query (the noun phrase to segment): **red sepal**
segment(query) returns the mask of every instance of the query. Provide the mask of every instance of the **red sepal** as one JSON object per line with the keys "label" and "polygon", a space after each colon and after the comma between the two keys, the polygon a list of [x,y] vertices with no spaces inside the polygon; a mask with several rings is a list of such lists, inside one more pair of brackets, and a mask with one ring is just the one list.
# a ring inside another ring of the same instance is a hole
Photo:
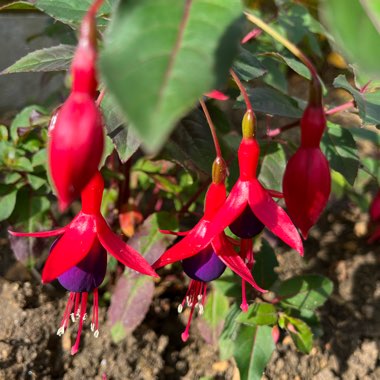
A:
{"label": "red sepal", "polygon": [[148,275],[155,277],[159,277],[149,264],[139,253],[129,246],[124,242],[115,234],[111,230],[101,215],[96,218],[96,225],[98,237],[100,242],[105,249],[113,256],[119,261],[126,266],[140,273]]}
{"label": "red sepal", "polygon": [[266,292],[266,290],[262,289],[254,280],[251,273],[247,267],[243,260],[235,251],[229,243],[224,233],[222,233],[215,237],[212,241],[212,246],[215,252],[222,261],[233,271],[244,280],[251,284],[254,288],[261,292]]}
{"label": "red sepal", "polygon": [[229,98],[228,96],[221,92],[217,90],[212,90],[211,92],[203,94],[206,96],[210,98],[222,101],[228,100]]}
{"label": "red sepal", "polygon": [[186,236],[189,232],[190,231],[176,232],[178,231],[167,230],[163,230],[159,229],[159,232],[163,234],[166,234],[178,236]]}
{"label": "red sepal", "polygon": [[63,234],[66,231],[67,227],[63,227],[58,229],[49,231],[33,232],[18,232],[10,230],[7,232],[13,236],[22,237],[36,237],[36,238],[40,237],[42,238],[56,236]]}
{"label": "red sepal", "polygon": [[174,262],[179,261],[192,256],[196,254],[210,244],[212,237],[208,232],[210,222],[205,220],[202,218],[196,225],[193,229],[189,231],[185,237],[166,251],[153,265],[155,269],[169,264]]}
{"label": "red sepal", "polygon": [[248,202],[254,214],[269,230],[291,247],[298,251],[302,256],[304,251],[302,241],[296,228],[286,213],[271,197],[262,186],[257,179],[252,179],[249,183],[249,193]]}
{"label": "red sepal", "polygon": [[80,262],[89,252],[96,238],[95,223],[95,219],[93,216],[79,213],[66,229],[65,233],[62,236],[57,242],[50,254],[43,269],[42,276],[42,282],[45,283],[50,282]]}

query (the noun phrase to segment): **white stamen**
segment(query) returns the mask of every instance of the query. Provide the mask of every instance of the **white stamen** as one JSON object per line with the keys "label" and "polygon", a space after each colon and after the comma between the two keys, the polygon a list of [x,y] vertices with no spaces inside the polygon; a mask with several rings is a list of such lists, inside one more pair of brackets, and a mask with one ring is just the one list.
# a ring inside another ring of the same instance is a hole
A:
{"label": "white stamen", "polygon": [[201,301],[203,296],[202,295],[198,295],[197,297],[198,301]]}
{"label": "white stamen", "polygon": [[202,304],[200,304],[198,305],[199,309],[198,314],[201,315],[203,314],[204,310],[204,308]]}
{"label": "white stamen", "polygon": [[70,316],[73,323],[75,322],[75,317],[74,313],[71,313]]}
{"label": "white stamen", "polygon": [[183,309],[183,305],[181,304],[178,305],[178,309],[177,309],[179,314],[182,313]]}
{"label": "white stamen", "polygon": [[99,330],[96,330],[94,333],[94,337],[97,338],[99,337]]}
{"label": "white stamen", "polygon": [[93,333],[95,329],[95,324],[93,323],[91,323],[90,328]]}
{"label": "white stamen", "polygon": [[87,318],[87,314],[86,312],[83,316],[83,320],[84,322]]}
{"label": "white stamen", "polygon": [[63,335],[65,331],[64,326],[62,326],[58,329],[57,334],[58,336],[62,336]]}
{"label": "white stamen", "polygon": [[187,302],[187,306],[191,308],[193,304],[193,302]]}

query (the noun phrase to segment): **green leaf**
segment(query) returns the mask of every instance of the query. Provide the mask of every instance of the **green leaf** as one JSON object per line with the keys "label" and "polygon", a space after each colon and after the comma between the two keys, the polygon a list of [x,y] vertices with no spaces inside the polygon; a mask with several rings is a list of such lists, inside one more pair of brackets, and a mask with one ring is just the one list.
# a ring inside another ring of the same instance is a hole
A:
{"label": "green leaf", "polygon": [[242,80],[249,81],[258,78],[262,76],[266,73],[266,69],[262,65],[260,61],[251,52],[241,47],[239,49],[239,53],[233,65],[233,69]]}
{"label": "green leaf", "polygon": [[47,112],[46,109],[40,106],[36,105],[31,105],[26,107],[18,113],[11,123],[10,130],[10,134],[13,142],[17,143],[19,139],[18,132],[18,128],[27,128],[35,126],[35,121],[41,114],[46,116]]}
{"label": "green leaf", "polygon": [[305,65],[293,57],[289,55],[289,56],[285,54],[281,54],[277,52],[267,52],[269,53],[264,53],[261,55],[266,56],[273,58],[276,62],[280,62],[284,63],[301,76],[302,76],[307,79],[310,79],[311,77],[310,71],[308,69]]}
{"label": "green leaf", "polygon": [[[277,143],[272,143],[272,149],[268,152],[266,152],[260,170],[259,179],[267,189],[282,191],[282,178],[285,170],[286,164],[286,156],[284,150],[281,145]],[[266,151],[266,147],[263,147],[262,151]]]}
{"label": "green leaf", "polygon": [[197,326],[202,336],[208,344],[215,345],[218,341],[218,339],[223,329],[224,321],[227,314],[229,310],[229,305],[228,298],[216,288],[213,288],[211,292],[208,294],[204,308],[204,314],[198,320]]}
{"label": "green leaf", "polygon": [[257,112],[276,116],[280,116],[294,118],[300,118],[302,115],[302,111],[295,100],[279,91],[269,87],[256,87],[248,91],[250,100],[251,100],[253,109]]}
{"label": "green leaf", "polygon": [[356,89],[349,83],[344,75],[340,75],[334,80],[333,84],[335,88],[342,88],[349,92],[354,98],[359,111],[359,116],[361,117],[363,124],[369,124],[380,125],[380,91],[368,92],[363,93]]}
{"label": "green leaf", "polygon": [[[236,53],[240,35],[242,5],[240,0],[224,0],[222,6],[219,0],[133,0],[121,3],[117,15],[112,25],[105,48],[101,56],[100,65],[107,87],[115,97],[133,127],[141,138],[146,148],[152,151],[161,147],[178,120],[186,114],[203,94],[224,84]],[[134,91],[132,95],[127,90]]]}
{"label": "green leaf", "polygon": [[244,324],[253,326],[258,325],[273,325],[277,323],[277,311],[274,305],[267,303],[255,303],[249,307],[247,312],[243,312],[236,318],[236,322]]}
{"label": "green leaf", "polygon": [[41,72],[64,71],[68,70],[75,51],[75,47],[70,45],[59,45],[34,51],[26,55],[4,70],[0,74],[5,74],[25,72]]}
{"label": "green leaf", "polygon": [[302,309],[314,310],[319,306],[323,305],[332,292],[333,288],[333,284],[332,281],[325,277],[318,275],[306,275],[294,277],[281,283],[276,293],[278,298],[284,306],[289,306],[293,308]]}
{"label": "green leaf", "polygon": [[[347,0],[331,0],[321,2],[321,10],[322,16],[334,37],[336,42],[352,63],[357,63],[364,72],[380,77],[380,70],[379,66],[380,56],[380,33],[376,28],[372,20],[378,21],[378,13],[374,13],[372,8],[370,12],[372,17],[370,18],[365,10],[371,1],[362,2],[358,0],[351,0],[347,7]],[[378,2],[372,1],[373,5]],[[364,10],[362,4],[366,6]]]}
{"label": "green leaf", "polygon": [[219,339],[219,348],[221,360],[225,360],[230,358],[233,354],[234,347],[233,340],[236,336],[237,331],[239,330],[242,325],[237,323],[236,318],[241,312],[240,308],[235,302],[230,308],[225,320],[223,331]]}
{"label": "green leaf", "polygon": [[205,310],[203,316],[204,320],[212,327],[216,327],[222,322],[223,322],[228,312],[229,305],[227,297],[223,295],[224,294],[214,288],[213,289],[209,296],[208,294],[207,300],[205,304]]}
{"label": "green leaf", "polygon": [[[36,0],[35,5],[37,8],[48,14],[55,19],[69,25],[74,28],[78,27],[87,11],[93,2],[93,0],[80,0],[82,1],[74,0]],[[116,0],[105,0],[97,15],[97,22],[98,26],[103,27],[107,25],[113,5],[118,1]]]}
{"label": "green leaf", "polygon": [[234,342],[234,357],[240,372],[240,376],[241,380],[259,380],[261,379],[266,366],[270,359],[275,347],[272,337],[272,328],[268,326],[243,326],[239,330],[236,338]]}
{"label": "green leaf", "polygon": [[199,170],[208,175],[210,174],[211,167],[215,157],[215,150],[212,148],[213,144],[212,137],[202,111],[196,109],[181,121],[166,143],[162,153],[165,158],[169,160],[173,160],[179,164],[191,170]]}
{"label": "green leaf", "polygon": [[255,253],[255,263],[252,270],[252,274],[254,278],[258,285],[264,289],[270,289],[273,284],[275,283],[278,278],[278,276],[274,269],[276,267],[279,265],[274,251],[273,249],[265,239],[262,239],[262,244],[259,252]]}
{"label": "green leaf", "polygon": [[36,175],[31,174],[27,174],[27,179],[31,186],[34,190],[37,190],[45,184],[47,183],[47,180]]}
{"label": "green leaf", "polygon": [[287,315],[282,316],[283,321],[281,323],[289,333],[297,348],[302,352],[306,354],[310,353],[313,343],[313,334],[309,326],[305,322],[300,319],[291,317]]}
{"label": "green leaf", "polygon": [[[4,189],[0,188],[0,221],[6,220],[12,213],[15,207],[16,201],[17,189],[12,185],[10,186],[4,187]],[[9,192],[2,193],[5,189],[6,190],[7,188]]]}
{"label": "green leaf", "polygon": [[17,1],[7,4],[4,5],[0,7],[0,13],[1,11],[24,10],[34,10],[36,9],[34,5],[29,2],[25,1]]}
{"label": "green leaf", "polygon": [[140,139],[136,135],[133,129],[128,126],[125,118],[117,107],[116,103],[110,94],[106,93],[101,104],[106,127],[108,135],[112,140],[121,161],[126,162],[137,150],[141,145]]}
{"label": "green leaf", "polygon": [[331,168],[342,174],[347,181],[352,185],[354,184],[358,171],[360,163],[357,154],[357,148],[355,140],[349,130],[332,123],[328,122],[327,126],[328,126],[322,138],[321,145],[322,150],[329,162]]}

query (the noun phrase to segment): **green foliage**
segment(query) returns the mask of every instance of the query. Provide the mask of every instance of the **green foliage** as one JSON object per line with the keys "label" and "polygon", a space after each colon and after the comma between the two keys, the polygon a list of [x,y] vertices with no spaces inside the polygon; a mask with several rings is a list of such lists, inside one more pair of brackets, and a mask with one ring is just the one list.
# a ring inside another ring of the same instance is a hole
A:
{"label": "green foliage", "polygon": [[[172,0],[139,0],[135,1],[122,2],[107,38],[107,44],[101,57],[101,69],[107,86],[143,141],[147,149],[156,150],[161,147],[178,120],[190,110],[202,94],[218,87],[226,81],[228,70],[237,50],[237,43],[240,36],[241,14],[240,0],[227,0],[222,7],[217,1],[205,2],[197,0],[191,2]],[[209,23],[210,13],[216,19],[216,23]],[[133,89],[133,96],[125,92],[126,88]],[[120,66],[124,67],[122,73],[118,70]]]}

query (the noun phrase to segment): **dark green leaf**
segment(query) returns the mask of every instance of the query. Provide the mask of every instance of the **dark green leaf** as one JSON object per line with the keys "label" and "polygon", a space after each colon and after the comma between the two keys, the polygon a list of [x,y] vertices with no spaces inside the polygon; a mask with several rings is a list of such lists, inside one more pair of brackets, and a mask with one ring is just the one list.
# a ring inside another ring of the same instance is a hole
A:
{"label": "dark green leaf", "polygon": [[265,368],[270,359],[275,347],[272,337],[272,328],[268,326],[246,326],[242,325],[238,331],[234,344],[234,357],[240,372],[240,378],[243,380],[261,380]]}
{"label": "dark green leaf", "polygon": [[274,59],[278,62],[280,62],[284,63],[297,73],[307,79],[311,79],[311,75],[310,72],[306,66],[295,58],[289,55],[281,54],[277,52],[268,52],[270,53],[265,53],[262,55],[267,56],[268,56]]}
{"label": "dark green leaf", "polygon": [[256,282],[264,289],[270,289],[275,282],[277,280],[278,276],[274,269],[276,267],[279,265],[274,251],[266,240],[262,239],[262,245],[259,252],[255,253],[255,262],[254,266],[252,270],[252,274]]}
{"label": "dark green leaf", "polygon": [[321,143],[321,148],[329,162],[331,168],[342,174],[347,181],[352,185],[354,184],[358,171],[360,162],[357,153],[357,148],[356,143],[349,130],[332,123],[328,121],[328,127],[323,136]]}
{"label": "dark green leaf", "polygon": [[255,303],[250,306],[247,312],[243,312],[236,318],[236,322],[254,326],[257,325],[273,325],[277,323],[277,311],[274,305],[267,303]]}
{"label": "dark green leaf", "polygon": [[196,109],[189,115],[182,120],[170,137],[163,150],[163,156],[168,159],[174,160],[179,164],[189,169],[195,170],[199,170],[208,175],[210,174],[211,167],[215,157],[215,150],[212,148],[213,144],[212,137],[202,111]]}
{"label": "dark green leaf", "polygon": [[266,73],[266,69],[262,65],[258,59],[249,51],[241,47],[240,47],[238,55],[233,65],[233,69],[242,80],[249,81],[258,78],[262,76]]}
{"label": "dark green leaf", "polygon": [[294,277],[281,283],[276,293],[278,298],[284,306],[288,306],[299,309],[305,309],[314,310],[325,302],[332,292],[333,288],[333,284],[332,281],[325,277],[318,275],[306,275]]}
{"label": "dark green leaf", "polygon": [[[74,0],[35,0],[35,6],[55,19],[69,25],[74,28],[78,27],[85,14],[94,0],[80,0],[82,1]],[[99,11],[97,14],[97,22],[99,26],[104,27],[106,26],[113,6],[118,0],[105,0]]]}
{"label": "dark green leaf", "polygon": [[70,45],[59,45],[34,51],[26,55],[4,70],[0,74],[5,74],[25,72],[41,72],[64,71],[68,70],[75,51],[75,47]]}
{"label": "dark green leaf", "polygon": [[[380,70],[379,66],[380,56],[380,34],[364,9],[360,0],[351,0],[348,7],[346,0],[330,0],[321,2],[322,16],[334,37],[336,42],[352,63],[357,63],[364,72],[380,77]],[[371,12],[371,16],[377,19],[377,15]]]}
{"label": "dark green leaf", "polygon": [[249,96],[252,103],[253,109],[257,112],[277,116],[281,116],[293,118],[300,118],[302,114],[302,111],[295,100],[279,91],[272,88],[266,87],[256,87],[249,91]]}
{"label": "dark green leaf", "polygon": [[148,150],[156,150],[161,147],[178,120],[186,114],[203,94],[224,84],[230,67],[235,56],[240,35],[242,5],[240,0],[225,0],[222,5],[216,0],[206,2],[198,0],[131,0],[120,4],[117,17],[113,23],[106,46],[100,60],[101,69],[107,85]]}
{"label": "dark green leaf", "polygon": [[101,104],[106,127],[108,135],[112,140],[121,161],[126,162],[137,150],[141,144],[140,140],[136,135],[132,128],[129,127],[124,117],[119,110],[111,95],[106,93]]}
{"label": "dark green leaf", "polygon": [[284,150],[280,144],[274,143],[275,149],[273,149],[269,152],[265,154],[260,170],[259,179],[266,188],[271,190],[282,191],[282,179],[283,175],[286,165],[286,156]]}

